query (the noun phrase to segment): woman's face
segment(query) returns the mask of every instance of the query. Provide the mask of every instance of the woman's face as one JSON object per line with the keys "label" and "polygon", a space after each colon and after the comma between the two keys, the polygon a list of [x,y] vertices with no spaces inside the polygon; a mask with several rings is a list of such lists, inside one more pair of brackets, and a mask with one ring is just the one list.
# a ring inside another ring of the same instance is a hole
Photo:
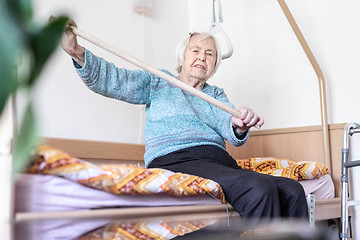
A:
{"label": "woman's face", "polygon": [[201,82],[204,83],[213,75],[216,61],[217,57],[216,56],[216,46],[214,40],[210,36],[200,34],[196,34],[191,37],[189,42],[185,51],[184,60],[181,70],[181,74],[188,79],[192,78],[196,79]]}

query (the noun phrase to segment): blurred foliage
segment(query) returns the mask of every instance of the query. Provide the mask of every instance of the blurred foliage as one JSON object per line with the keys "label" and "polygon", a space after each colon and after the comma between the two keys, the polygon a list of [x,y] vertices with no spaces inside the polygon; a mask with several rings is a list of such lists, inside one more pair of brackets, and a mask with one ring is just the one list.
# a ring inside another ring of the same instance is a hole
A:
{"label": "blurred foliage", "polygon": [[[5,104],[11,95],[16,93],[20,89],[31,94],[32,89],[38,77],[46,62],[58,45],[63,31],[64,26],[68,18],[63,16],[57,18],[49,23],[47,22],[40,26],[34,22],[33,15],[32,0],[0,0],[0,72],[1,76],[0,93],[0,116],[3,111]],[[20,122],[20,127],[17,136],[14,136],[15,141],[13,161],[13,168],[14,172],[21,172],[28,163],[30,150],[34,148],[37,139],[36,122],[33,110],[31,96],[27,100],[27,106],[23,118]],[[27,59],[21,63],[27,65],[22,67],[26,71],[21,74],[17,74],[19,65],[23,59]]]}

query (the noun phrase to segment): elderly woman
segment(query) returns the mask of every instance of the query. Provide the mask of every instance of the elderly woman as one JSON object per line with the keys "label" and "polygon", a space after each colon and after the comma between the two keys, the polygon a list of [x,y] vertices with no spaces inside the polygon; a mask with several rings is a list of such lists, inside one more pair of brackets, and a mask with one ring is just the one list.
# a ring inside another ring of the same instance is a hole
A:
{"label": "elderly woman", "polygon": [[[146,124],[145,129],[146,151],[144,158],[146,167],[153,168],[162,168],[177,172],[191,174],[214,180],[222,186],[227,200],[242,217],[249,218],[268,218],[289,217],[302,218],[307,217],[307,206],[303,189],[299,183],[291,179],[265,175],[243,169],[238,166],[236,162],[225,150],[225,140],[236,146],[241,146],[247,141],[250,128],[256,125],[263,126],[264,120],[247,107],[239,107],[241,118],[236,118],[201,99],[191,95],[146,71],[140,70],[128,70],[117,67],[78,45],[75,36],[67,26],[62,43],[62,47],[73,59],[74,65],[78,74],[87,87],[99,94],[124,101],[129,103],[146,105]],[[220,63],[221,57],[220,49],[216,41],[211,35],[204,33],[192,33],[179,46],[177,50],[177,56],[179,63],[177,79],[231,106],[223,90],[217,87],[207,84],[207,80],[214,74]],[[71,20],[69,24],[77,26]]]}

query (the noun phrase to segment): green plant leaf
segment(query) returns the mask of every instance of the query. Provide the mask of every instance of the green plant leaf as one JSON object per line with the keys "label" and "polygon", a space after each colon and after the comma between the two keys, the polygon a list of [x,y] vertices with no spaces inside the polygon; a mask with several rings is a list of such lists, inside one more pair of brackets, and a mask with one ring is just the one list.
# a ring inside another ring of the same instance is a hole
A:
{"label": "green plant leaf", "polygon": [[2,113],[3,109],[8,98],[17,88],[16,84],[17,84],[15,72],[16,72],[17,63],[19,51],[22,49],[21,40],[20,34],[18,28],[14,25],[12,20],[8,14],[4,5],[4,2],[1,2],[0,5],[0,77],[0,114]]}
{"label": "green plant leaf", "polygon": [[67,17],[60,17],[47,25],[40,31],[34,34],[30,37],[31,41],[31,49],[33,52],[34,61],[34,65],[27,85],[32,85],[49,57],[51,55],[58,45],[62,36],[63,30],[66,23],[68,19]]}
{"label": "green plant leaf", "polygon": [[39,139],[37,135],[37,130],[36,123],[34,115],[31,104],[28,104],[22,122],[18,136],[15,139],[15,145],[13,159],[13,173],[20,173],[28,166],[31,161],[31,152],[39,143]]}
{"label": "green plant leaf", "polygon": [[[57,46],[62,36],[64,26],[68,18],[64,17],[60,17],[42,28],[35,28],[32,21],[32,0],[2,0],[0,3],[0,96],[0,115],[8,98],[13,93],[21,86],[26,90],[31,92],[32,85],[35,81],[46,62]],[[37,130],[34,114],[31,103],[29,103],[24,114],[19,132],[15,139],[15,146],[13,150],[13,172],[18,173],[23,171],[30,161],[30,152],[35,148],[38,143]],[[28,68],[30,72],[22,77],[27,79],[23,81],[18,81],[16,73],[19,61],[19,56],[29,57]]]}
{"label": "green plant leaf", "polygon": [[[14,77],[15,65],[10,63],[14,63],[14,59],[10,58],[12,57],[7,55],[3,48],[0,48],[0,72],[1,76],[0,97],[0,114],[1,114],[4,108],[6,102],[11,93],[15,91],[16,82]],[[1,41],[0,44],[1,46]]]}
{"label": "green plant leaf", "polygon": [[16,20],[18,24],[22,25],[24,27],[29,24],[31,24],[31,21],[33,13],[32,4],[32,0],[5,0],[6,7],[8,10],[11,16]]}

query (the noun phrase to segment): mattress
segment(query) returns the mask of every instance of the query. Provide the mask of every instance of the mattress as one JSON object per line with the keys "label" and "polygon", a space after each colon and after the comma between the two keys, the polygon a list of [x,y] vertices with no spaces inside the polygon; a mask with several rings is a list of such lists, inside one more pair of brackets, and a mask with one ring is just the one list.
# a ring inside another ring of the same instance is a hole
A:
{"label": "mattress", "polygon": [[334,198],[335,196],[335,187],[333,182],[331,176],[327,174],[318,178],[313,179],[300,181],[298,182],[303,186],[305,193],[305,195],[312,194],[314,195],[316,199],[330,198]]}
{"label": "mattress", "polygon": [[[50,175],[30,174],[22,174],[16,177],[15,186],[15,212],[43,212],[66,211],[86,209],[91,209],[115,207],[132,207],[171,206],[202,205],[217,204],[221,204],[220,200],[212,196],[206,194],[189,196],[174,196],[164,193],[148,195],[116,195],[103,191],[87,187],[76,182],[60,177]],[[304,188],[305,194],[314,194],[316,198],[330,198],[334,197],[334,184],[329,174],[315,179],[299,181]]]}
{"label": "mattress", "polygon": [[111,207],[154,206],[175,206],[198,205],[221,204],[220,200],[214,197],[205,194],[201,195],[185,196],[178,197],[163,193],[148,195],[117,195],[85,186],[73,181],[60,177],[50,175],[28,174],[20,174],[15,181],[15,212],[42,212],[65,211],[102,208]]}

